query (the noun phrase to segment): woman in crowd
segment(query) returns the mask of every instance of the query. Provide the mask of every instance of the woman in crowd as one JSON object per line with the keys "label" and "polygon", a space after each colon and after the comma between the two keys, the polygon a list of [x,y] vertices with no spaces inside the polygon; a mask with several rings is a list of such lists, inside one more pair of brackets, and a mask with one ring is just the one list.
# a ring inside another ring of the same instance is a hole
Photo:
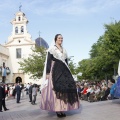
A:
{"label": "woman in crowd", "polygon": [[120,75],[117,80],[115,92],[114,97],[119,98],[120,98]]}
{"label": "woman in crowd", "polygon": [[117,84],[116,84],[114,79],[111,80],[111,81],[113,84],[111,87],[110,91],[111,99],[114,99],[115,97],[114,98],[116,87]]}

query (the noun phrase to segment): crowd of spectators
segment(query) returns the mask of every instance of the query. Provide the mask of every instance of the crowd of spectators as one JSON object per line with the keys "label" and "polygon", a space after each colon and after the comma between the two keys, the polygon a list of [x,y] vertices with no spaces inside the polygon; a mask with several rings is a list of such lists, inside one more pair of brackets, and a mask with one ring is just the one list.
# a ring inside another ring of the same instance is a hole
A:
{"label": "crowd of spectators", "polygon": [[[116,87],[116,83],[114,79],[112,79],[107,81],[106,80],[98,81],[93,81],[83,80],[76,83],[78,95],[79,95],[80,100],[84,100],[90,102],[102,101],[114,99],[118,99],[114,97],[115,87]],[[21,89],[20,93],[20,97],[23,98],[24,96],[24,94],[29,95],[30,101],[33,104],[35,104],[37,94],[36,94],[39,90],[40,93],[40,86],[39,86],[35,84],[30,83],[26,83],[24,84],[20,83],[19,85]],[[16,89],[15,89],[17,84],[16,83],[12,83],[10,84],[5,84],[4,87],[5,92],[6,96],[5,98],[7,101],[8,97],[11,98],[16,98]],[[37,92],[36,91],[37,88]]]}
{"label": "crowd of spectators", "polygon": [[118,99],[114,97],[114,95],[116,84],[114,79],[113,79],[106,81],[107,80],[98,81],[94,81],[96,82],[84,80],[80,82],[78,82],[76,83],[77,89],[78,94],[80,99],[83,100],[90,102],[102,101],[114,99]]}

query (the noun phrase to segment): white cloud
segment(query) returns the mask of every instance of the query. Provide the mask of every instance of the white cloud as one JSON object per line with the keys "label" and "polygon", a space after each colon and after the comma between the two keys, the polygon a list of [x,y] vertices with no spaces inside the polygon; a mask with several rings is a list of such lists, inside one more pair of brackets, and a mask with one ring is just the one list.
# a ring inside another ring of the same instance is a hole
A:
{"label": "white cloud", "polygon": [[24,5],[26,9],[34,13],[39,15],[48,14],[53,14],[58,13],[58,14],[60,13],[76,15],[85,14],[96,12],[102,11],[106,9],[109,9],[118,5],[120,5],[120,1],[118,0],[48,0],[50,1],[46,0],[32,0],[34,1],[29,1],[29,5],[25,0],[23,3],[23,7]]}
{"label": "white cloud", "polygon": [[28,12],[32,12],[32,13],[40,15],[49,14],[57,14],[61,13],[62,14],[79,15],[92,13],[97,12],[103,11],[107,9],[112,9],[112,7],[120,6],[120,0],[17,0],[19,1],[13,0],[4,0],[4,2],[0,1],[0,12],[5,11],[12,9],[18,9],[20,2],[22,3],[23,7],[23,9],[27,10]]}

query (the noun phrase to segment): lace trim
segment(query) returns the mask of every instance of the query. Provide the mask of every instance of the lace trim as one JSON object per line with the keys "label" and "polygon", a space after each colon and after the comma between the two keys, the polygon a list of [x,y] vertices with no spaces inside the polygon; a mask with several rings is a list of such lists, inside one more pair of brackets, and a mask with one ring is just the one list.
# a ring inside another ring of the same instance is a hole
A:
{"label": "lace trim", "polygon": [[56,96],[57,98],[62,100],[66,103],[70,103],[72,105],[76,102],[78,101],[78,97],[77,93],[76,84],[69,70],[65,64],[61,61],[57,60],[59,61],[55,61],[55,62],[52,69],[52,73],[53,87],[54,92],[55,90]]}
{"label": "lace trim", "polygon": [[50,54],[52,54],[54,58],[58,59],[62,61],[66,61],[64,60],[67,59],[67,53],[65,49],[63,49],[63,53],[61,53],[59,49],[55,46],[54,46],[49,50]]}

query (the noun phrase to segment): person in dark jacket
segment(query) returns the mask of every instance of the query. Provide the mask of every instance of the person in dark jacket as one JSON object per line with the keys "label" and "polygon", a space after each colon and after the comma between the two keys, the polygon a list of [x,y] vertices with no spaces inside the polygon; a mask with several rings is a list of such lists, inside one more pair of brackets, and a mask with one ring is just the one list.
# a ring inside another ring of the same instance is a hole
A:
{"label": "person in dark jacket", "polygon": [[2,84],[0,87],[0,112],[2,112],[2,106],[4,109],[4,111],[10,110],[6,108],[5,99],[6,95],[5,90]]}
{"label": "person in dark jacket", "polygon": [[2,105],[4,109],[4,111],[10,110],[6,108],[6,105],[5,101],[6,95],[4,85],[2,88],[3,96]]}
{"label": "person in dark jacket", "polygon": [[2,83],[5,83],[6,77],[7,75],[5,63],[3,61],[2,72]]}
{"label": "person in dark jacket", "polygon": [[17,103],[20,103],[20,99],[21,91],[21,87],[20,87],[19,83],[18,83],[15,88],[15,89],[17,96]]}
{"label": "person in dark jacket", "polygon": [[28,102],[32,102],[32,83],[30,83],[29,92],[29,97],[30,101]]}
{"label": "person in dark jacket", "polygon": [[101,99],[101,101],[104,101],[108,99],[108,95],[110,94],[110,89],[111,88],[107,87],[106,86],[104,95]]}
{"label": "person in dark jacket", "polygon": [[0,112],[4,112],[2,110],[2,103],[3,97],[2,88],[0,84]]}

